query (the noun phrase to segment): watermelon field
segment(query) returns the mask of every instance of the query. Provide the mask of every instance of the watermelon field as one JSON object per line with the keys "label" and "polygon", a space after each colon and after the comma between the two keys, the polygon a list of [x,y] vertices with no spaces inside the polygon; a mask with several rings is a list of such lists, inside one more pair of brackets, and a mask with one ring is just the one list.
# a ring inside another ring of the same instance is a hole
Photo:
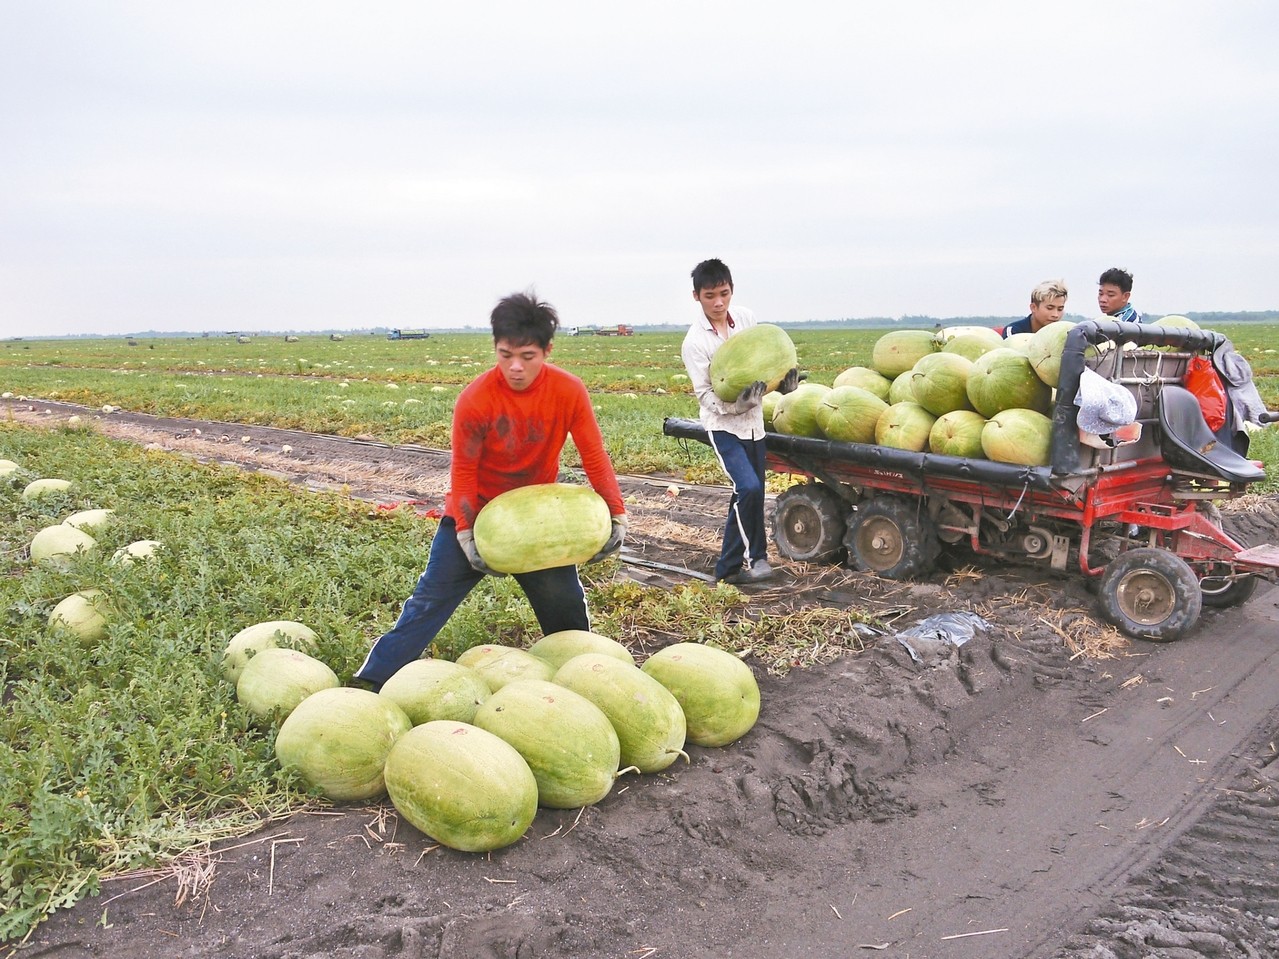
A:
{"label": "watermelon field", "polygon": [[[328,803],[277,764],[274,733],[244,708],[220,667],[227,641],[244,626],[273,619],[303,622],[316,632],[314,654],[346,682],[376,636],[392,624],[424,561],[447,472],[448,424],[456,392],[492,362],[486,335],[451,333],[397,343],[378,337],[88,339],[0,343],[0,457],[17,465],[0,483],[3,734],[0,743],[0,956],[543,957],[791,956],[1045,957],[1246,956],[1279,953],[1276,860],[1279,590],[1264,586],[1243,608],[1209,611],[1194,636],[1169,646],[1128,641],[1099,620],[1085,583],[959,558],[922,582],[890,582],[841,568],[782,563],[778,585],[746,592],[697,578],[714,561],[727,493],[707,449],[662,436],[662,417],[696,415],[673,333],[558,339],[553,359],[587,381],[631,511],[630,559],[583,567],[595,630],[624,644],[639,661],[681,640],[708,641],[740,656],[755,675],[764,699],[757,727],[727,748],[688,747],[689,757],[659,773],[622,777],[602,802],[578,810],[541,809],[520,842],[488,854],[461,854],[428,840],[385,802]],[[528,648],[540,634],[514,582],[488,578],[470,597],[430,652],[449,661],[487,643]],[[1279,542],[1279,457],[1273,428],[1254,434],[1251,455],[1267,464],[1268,480],[1222,510],[1227,528],[1256,542]],[[30,562],[29,545],[38,530],[94,507],[114,510],[93,551],[64,567]],[[816,383],[867,361],[880,331],[794,331],[800,362]],[[48,625],[51,609],[68,594],[93,587],[110,597],[106,638],[89,644]],[[1243,324],[1225,331],[1251,363],[1268,407],[1279,406],[1279,329]],[[988,624],[962,648],[894,641],[912,623],[962,609]],[[113,562],[116,550],[143,539],[163,544],[148,562]],[[37,477],[67,478],[70,489],[27,500],[21,491]]]}

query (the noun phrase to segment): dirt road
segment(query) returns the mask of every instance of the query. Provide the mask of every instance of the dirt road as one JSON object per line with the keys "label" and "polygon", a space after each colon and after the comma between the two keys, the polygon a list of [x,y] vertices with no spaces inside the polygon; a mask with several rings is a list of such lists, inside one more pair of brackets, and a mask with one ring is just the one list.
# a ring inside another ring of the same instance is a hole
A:
{"label": "dirt road", "polygon": [[[742,741],[724,749],[690,749],[692,763],[620,784],[601,804],[582,811],[542,810],[525,840],[489,856],[469,856],[437,847],[383,805],[295,817],[246,840],[194,855],[165,873],[126,877],[42,926],[20,955],[46,957],[412,957],[831,957],[877,955],[914,959],[1139,959],[1279,956],[1279,589],[1264,587],[1241,609],[1206,612],[1200,629],[1176,645],[1126,644],[1110,659],[1073,658],[1053,624],[1093,603],[1080,582],[992,566],[962,577],[941,573],[894,596],[920,612],[975,610],[992,625],[963,646],[916,644],[919,662],[892,636],[881,637],[865,653],[779,678],[759,673],[765,706],[758,726]],[[432,499],[439,479],[423,456],[400,480],[393,461],[329,438],[312,443],[250,428],[113,418],[101,427],[144,442],[277,472],[316,487],[381,475],[383,496]],[[635,479],[630,486],[636,554],[705,570],[713,558],[723,497],[693,488],[671,501],[659,481]],[[1225,517],[1226,526],[1279,542],[1279,501],[1271,497]],[[871,597],[880,582],[856,577],[839,588]],[[823,571],[784,567],[791,587]]]}

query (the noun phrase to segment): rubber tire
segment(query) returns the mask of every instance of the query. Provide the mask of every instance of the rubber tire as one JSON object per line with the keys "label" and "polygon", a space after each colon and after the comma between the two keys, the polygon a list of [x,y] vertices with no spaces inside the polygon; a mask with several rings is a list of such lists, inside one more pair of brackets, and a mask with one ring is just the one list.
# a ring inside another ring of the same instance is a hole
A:
{"label": "rubber tire", "polygon": [[[903,579],[924,574],[930,570],[941,550],[935,526],[927,514],[921,501],[887,495],[876,497],[858,505],[844,541],[848,550],[850,566],[861,571],[872,572],[889,579]],[[890,535],[893,541],[884,548],[877,548],[874,542]]]}
{"label": "rubber tire", "polygon": [[[1105,568],[1098,589],[1099,601],[1106,617],[1128,635],[1156,642],[1170,642],[1181,638],[1197,624],[1202,610],[1202,594],[1198,579],[1188,564],[1177,555],[1166,550],[1149,547],[1141,547],[1122,553]],[[1164,596],[1155,598],[1169,603],[1167,614],[1157,621],[1139,621],[1125,611],[1125,605],[1135,613],[1134,603],[1141,601],[1136,594],[1141,590],[1163,591]]]}
{"label": "rubber tire", "polygon": [[829,486],[821,483],[804,483],[790,487],[777,497],[772,522],[773,537],[780,555],[789,560],[814,563],[825,561],[838,554],[842,547],[847,525],[845,503]]}
{"label": "rubber tire", "polygon": [[[1215,588],[1210,584],[1215,581],[1213,577],[1205,575],[1200,581],[1203,605],[1212,608],[1227,608],[1241,605],[1253,596],[1259,579],[1254,576],[1237,579],[1219,588]],[[1219,530],[1223,528],[1221,513],[1216,504],[1210,501],[1204,501],[1198,511]]]}

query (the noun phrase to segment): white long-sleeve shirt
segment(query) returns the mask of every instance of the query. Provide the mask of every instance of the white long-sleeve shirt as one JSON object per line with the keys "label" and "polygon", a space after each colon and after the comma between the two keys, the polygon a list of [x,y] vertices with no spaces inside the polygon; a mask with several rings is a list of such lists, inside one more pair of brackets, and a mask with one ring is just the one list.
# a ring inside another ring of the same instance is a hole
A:
{"label": "white long-sleeve shirt", "polygon": [[[759,401],[744,407],[735,401],[722,401],[712,390],[709,368],[713,353],[728,340],[719,335],[703,313],[690,326],[682,345],[682,358],[699,405],[700,420],[707,430],[725,431],[743,439],[762,439],[765,434],[762,405]],[[730,325],[727,332],[728,338],[757,324],[751,310],[734,306],[729,311]]]}

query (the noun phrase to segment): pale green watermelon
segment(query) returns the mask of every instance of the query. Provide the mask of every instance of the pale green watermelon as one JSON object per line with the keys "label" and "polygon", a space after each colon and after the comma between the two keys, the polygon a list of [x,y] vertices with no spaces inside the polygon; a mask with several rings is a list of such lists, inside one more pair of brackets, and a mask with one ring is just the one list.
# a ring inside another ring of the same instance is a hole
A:
{"label": "pale green watermelon", "polygon": [[875,343],[872,353],[872,367],[887,378],[892,379],[907,371],[911,370],[919,359],[937,350],[938,346],[933,332],[921,330],[899,330],[882,335]]}
{"label": "pale green watermelon", "polygon": [[30,555],[33,562],[62,567],[67,567],[75,557],[87,555],[96,550],[96,540],[87,533],[75,527],[62,524],[43,528],[35,534],[30,545]]}
{"label": "pale green watermelon", "polygon": [[929,450],[937,454],[969,458],[984,458],[981,440],[983,429],[987,421],[980,414],[970,410],[958,410],[941,415],[933,425],[929,434]]}
{"label": "pale green watermelon", "polygon": [[438,720],[447,720],[465,723],[471,722],[477,709],[492,694],[488,683],[478,672],[458,663],[437,659],[418,659],[398,669],[382,686],[378,693],[399,705],[415,726]]}
{"label": "pale green watermelon", "polygon": [[957,353],[941,352],[922,357],[912,369],[912,392],[917,403],[936,416],[956,410],[972,408],[967,395],[967,380],[973,365],[972,361]]}
{"label": "pale green watermelon", "polygon": [[892,384],[892,380],[871,368],[860,366],[856,366],[846,369],[835,377],[831,387],[836,388],[844,386],[854,386],[868,391],[887,402]]}
{"label": "pale green watermelon", "polygon": [[300,651],[276,647],[263,649],[250,658],[238,676],[236,689],[237,699],[259,722],[282,721],[302,700],[323,689],[330,689],[339,686],[338,676],[324,663]]}
{"label": "pale green watermelon", "polygon": [[634,657],[626,647],[617,641],[593,632],[581,630],[564,630],[544,636],[529,647],[528,653],[544,660],[557,670],[573,657],[587,653],[600,653],[633,665]]}
{"label": "pale green watermelon", "polygon": [[1032,409],[1042,413],[1048,413],[1052,390],[1035,372],[1027,355],[1008,348],[999,348],[983,355],[975,361],[969,374],[967,390],[969,399],[976,411],[989,418],[1006,409]]}
{"label": "pale green watermelon", "polygon": [[787,333],[779,327],[769,324],[758,324],[731,336],[712,355],[709,372],[713,392],[724,402],[734,402],[745,388],[755,382],[762,381],[767,385],[767,391],[775,390],[786,374],[797,365],[797,354],[793,343]]}
{"label": "pale green watermelon", "polygon": [[984,426],[981,436],[982,448],[987,458],[993,461],[1026,466],[1047,466],[1051,460],[1051,444],[1052,422],[1047,416],[1034,410],[1024,409],[1008,409],[995,414]]}
{"label": "pale green watermelon", "polygon": [[876,426],[875,441],[877,445],[910,451],[921,452],[927,448],[931,430],[937,418],[918,403],[902,402],[890,406],[881,416]]}
{"label": "pale green watermelon", "polygon": [[534,819],[538,803],[537,781],[527,763],[513,747],[492,733],[460,721],[434,720],[417,726],[400,736],[387,754],[384,771],[386,790],[396,810],[425,835],[446,846],[465,852],[484,852],[508,846],[524,835]]}
{"label": "pale green watermelon", "polygon": [[554,682],[574,691],[593,703],[608,717],[619,739],[621,767],[634,767],[642,773],[652,773],[666,768],[682,755],[686,732],[686,721],[680,704],[664,686],[632,663],[626,663],[606,655],[589,653],[569,659],[556,673]]}
{"label": "pale green watermelon", "polygon": [[865,389],[850,385],[836,387],[824,395],[816,413],[817,424],[821,433],[831,440],[856,443],[874,443],[876,425],[880,417],[889,407],[879,396]]}
{"label": "pale green watermelon", "polygon": [[538,784],[538,804],[550,808],[575,808],[600,802],[610,791],[619,769],[620,747],[618,736],[606,715],[590,701],[565,687],[543,680],[520,680],[501,687],[477,711],[474,723],[512,745],[527,762]]}
{"label": "pale green watermelon", "polygon": [[649,657],[641,669],[669,690],[680,704],[685,716],[688,742],[701,746],[716,747],[732,743],[747,733],[758,719],[761,703],[759,687],[749,667],[735,656],[723,650],[697,643],[682,642],[666,647]]}
{"label": "pale green watermelon", "polygon": [[333,801],[358,801],[376,798],[385,792],[383,770],[393,743],[413,726],[399,706],[378,694],[365,690],[341,686],[318,691],[300,702],[280,726],[275,745],[277,759],[283,768],[296,771],[307,786],[316,788]]}
{"label": "pale green watermelon", "polygon": [[457,658],[457,663],[472,670],[485,680],[491,691],[495,692],[508,683],[523,679],[535,679],[550,681],[556,668],[546,661],[522,649],[495,644],[484,644],[467,649]]}
{"label": "pale green watermelon", "polygon": [[775,431],[789,435],[811,437],[820,437],[821,433],[817,424],[816,411],[826,393],[830,392],[830,387],[820,384],[804,383],[791,393],[781,397],[774,412],[773,423]]}
{"label": "pale green watermelon", "polygon": [[275,620],[262,622],[243,628],[230,639],[224,651],[221,667],[223,676],[234,684],[250,658],[261,650],[279,646],[282,639],[287,646],[304,650],[313,649],[318,638],[314,631],[300,622],[285,620]]}
{"label": "pale green watermelon", "polygon": [[584,563],[599,552],[611,535],[612,525],[609,507],[591,487],[557,483],[519,487],[500,494],[483,506],[473,525],[474,542],[479,553],[490,569],[502,573],[523,573]]}
{"label": "pale green watermelon", "polygon": [[73,634],[86,648],[107,639],[109,619],[109,601],[101,589],[86,589],[67,596],[56,605],[48,617],[48,624],[51,629],[62,628]]}

